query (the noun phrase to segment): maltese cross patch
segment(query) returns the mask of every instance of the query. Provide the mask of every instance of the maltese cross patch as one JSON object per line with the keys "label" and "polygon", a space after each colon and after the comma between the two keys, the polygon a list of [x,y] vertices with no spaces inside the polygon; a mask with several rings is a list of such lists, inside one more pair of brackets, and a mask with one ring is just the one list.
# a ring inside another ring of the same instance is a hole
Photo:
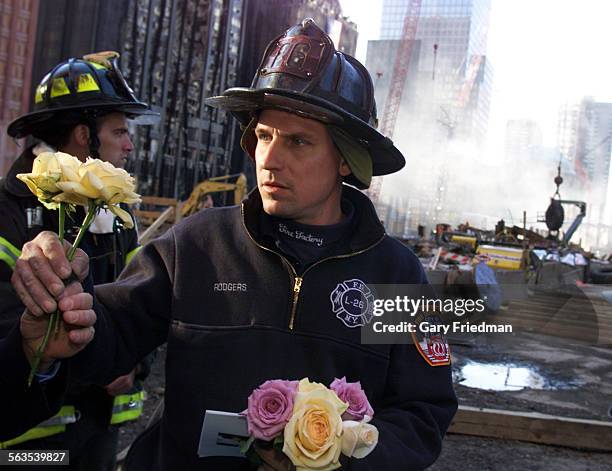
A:
{"label": "maltese cross patch", "polygon": [[374,297],[370,290],[365,283],[358,279],[353,279],[340,282],[330,294],[330,300],[332,304],[332,310],[338,319],[340,319],[346,326],[351,328],[363,326],[370,322],[373,316],[373,305]]}

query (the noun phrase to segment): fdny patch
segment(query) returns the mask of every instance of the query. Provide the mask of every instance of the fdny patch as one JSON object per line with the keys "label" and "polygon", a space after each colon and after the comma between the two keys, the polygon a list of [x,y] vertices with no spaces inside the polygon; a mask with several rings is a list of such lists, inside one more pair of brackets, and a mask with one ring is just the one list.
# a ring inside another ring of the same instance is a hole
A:
{"label": "fdny patch", "polygon": [[423,332],[419,329],[419,325],[423,322],[430,324],[442,324],[441,319],[437,316],[428,316],[417,322],[415,332],[411,333],[415,345],[420,354],[430,366],[438,366],[451,365],[449,344],[442,333],[436,332]]}
{"label": "fdny patch", "polygon": [[358,279],[353,279],[340,282],[330,294],[330,298],[332,305],[332,310],[338,319],[340,319],[346,326],[351,328],[363,326],[371,321],[373,316],[373,305],[374,297],[370,290],[365,283]]}

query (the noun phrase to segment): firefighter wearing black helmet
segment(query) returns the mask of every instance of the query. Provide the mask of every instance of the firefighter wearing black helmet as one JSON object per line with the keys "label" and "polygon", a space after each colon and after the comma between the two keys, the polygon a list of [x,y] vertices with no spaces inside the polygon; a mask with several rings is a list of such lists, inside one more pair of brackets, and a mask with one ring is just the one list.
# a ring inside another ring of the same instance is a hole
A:
{"label": "firefighter wearing black helmet", "polygon": [[[427,280],[418,259],[408,248],[386,235],[371,201],[353,186],[367,188],[372,177],[400,170],[405,159],[391,141],[377,132],[372,82],[365,68],[355,59],[336,50],[327,34],[311,20],[302,21],[270,44],[251,87],[230,89],[207,103],[233,112],[244,126],[242,145],[255,162],[258,184],[241,206],[205,210],[183,221],[139,252],[116,283],[97,287],[92,294],[68,294],[58,303],[82,314],[73,321],[72,344],[58,341],[56,355],[44,359],[46,369],[70,356],[70,365],[79,368],[95,360],[99,371],[84,370],[101,381],[130,366],[137,359],[167,340],[165,407],[162,419],[133,444],[125,464],[127,470],[253,470],[245,458],[210,456],[200,440],[205,410],[244,411],[250,392],[266,380],[307,378],[327,385],[336,377],[361,382],[375,411],[372,422],[381,433],[376,449],[363,459],[341,457],[341,464],[351,470],[409,470],[427,468],[440,453],[441,441],[458,405],[452,387],[449,352],[443,337],[411,338],[399,345],[364,345],[359,327],[373,323],[372,297],[368,284],[425,284]],[[25,339],[47,325],[44,304],[56,301],[54,294],[25,288],[25,278],[31,269],[38,279],[56,280],[69,267],[55,236],[45,232],[25,248],[14,282],[30,311],[22,317],[22,334]],[[287,457],[272,448],[258,451],[265,462],[260,469],[294,470]],[[53,261],[37,252],[44,245]],[[319,469],[334,469],[338,463],[327,463]],[[49,384],[62,384],[59,374]],[[97,317],[95,332],[90,328]]]}
{"label": "firefighter wearing black helmet", "polygon": [[[133,148],[128,131],[127,119],[148,112],[146,104],[137,100],[116,66],[118,53],[104,52],[86,56],[82,59],[72,58],[59,64],[46,74],[35,90],[33,111],[20,117],[10,124],[6,132],[14,138],[33,136],[38,142],[23,151],[0,184],[0,337],[6,335],[16,323],[24,308],[9,282],[22,245],[44,230],[58,231],[57,213],[44,208],[15,175],[30,172],[35,156],[44,151],[63,151],[84,160],[89,156],[100,158],[122,168]],[[104,387],[72,385],[58,414],[24,433],[10,437],[0,443],[0,448],[35,449],[69,449],[71,469],[114,470],[118,431],[115,425],[137,417],[142,409],[142,391],[139,384],[146,369],[143,364],[138,367],[138,380],[134,370],[126,375],[121,375]],[[90,256],[90,269],[94,283],[112,282],[138,249],[137,234],[134,229],[125,229],[112,214],[102,209],[83,240],[82,246]],[[84,215],[81,209],[67,217],[67,238],[74,237]],[[135,404],[130,410],[126,404]]]}

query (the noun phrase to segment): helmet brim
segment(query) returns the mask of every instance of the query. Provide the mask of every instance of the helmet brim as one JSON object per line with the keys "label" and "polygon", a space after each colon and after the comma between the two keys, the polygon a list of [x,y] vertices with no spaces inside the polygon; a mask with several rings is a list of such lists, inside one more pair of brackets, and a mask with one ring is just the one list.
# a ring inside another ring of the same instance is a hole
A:
{"label": "helmet brim", "polygon": [[7,128],[7,134],[12,137],[17,139],[25,137],[32,134],[35,130],[37,126],[53,118],[57,113],[65,111],[72,111],[88,109],[106,111],[114,111],[124,113],[130,118],[145,115],[149,116],[158,114],[151,111],[145,103],[123,102],[114,102],[102,104],[98,101],[90,103],[84,102],[78,105],[58,107],[56,108],[31,112],[21,116],[10,123]]}
{"label": "helmet brim", "polygon": [[373,167],[373,176],[384,175],[396,172],[405,166],[405,159],[401,152],[394,146],[393,142],[367,123],[356,117],[348,116],[341,108],[326,100],[302,93],[276,89],[257,89],[236,87],[226,90],[222,95],[208,98],[204,101],[209,106],[230,111],[243,126],[248,125],[255,111],[266,109],[275,109],[292,113],[302,117],[319,121],[325,124],[335,125],[344,129],[369,150],[372,157]]}

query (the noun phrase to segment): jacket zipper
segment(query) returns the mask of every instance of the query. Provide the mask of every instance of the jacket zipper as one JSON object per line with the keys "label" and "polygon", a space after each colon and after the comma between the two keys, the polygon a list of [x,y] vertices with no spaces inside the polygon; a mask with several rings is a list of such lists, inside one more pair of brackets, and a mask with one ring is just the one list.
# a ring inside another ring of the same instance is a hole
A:
{"label": "jacket zipper", "polygon": [[248,230],[244,221],[244,206],[241,204],[241,218],[245,231],[254,244],[264,250],[279,256],[284,263],[289,269],[293,277],[294,284],[293,286],[292,305],[290,319],[288,327],[293,332],[299,297],[304,278],[307,272],[316,266],[324,262],[334,259],[339,259],[348,258],[359,255],[371,249],[380,243],[384,238],[386,233],[371,245],[359,251],[348,254],[337,255],[325,258],[316,262],[309,267],[299,276],[289,261],[280,253],[266,247],[260,244],[253,238]]}
{"label": "jacket zipper", "polygon": [[289,325],[289,330],[293,330],[298,301],[302,283],[303,281],[303,277],[296,276],[294,280],[293,295],[291,314]]}

